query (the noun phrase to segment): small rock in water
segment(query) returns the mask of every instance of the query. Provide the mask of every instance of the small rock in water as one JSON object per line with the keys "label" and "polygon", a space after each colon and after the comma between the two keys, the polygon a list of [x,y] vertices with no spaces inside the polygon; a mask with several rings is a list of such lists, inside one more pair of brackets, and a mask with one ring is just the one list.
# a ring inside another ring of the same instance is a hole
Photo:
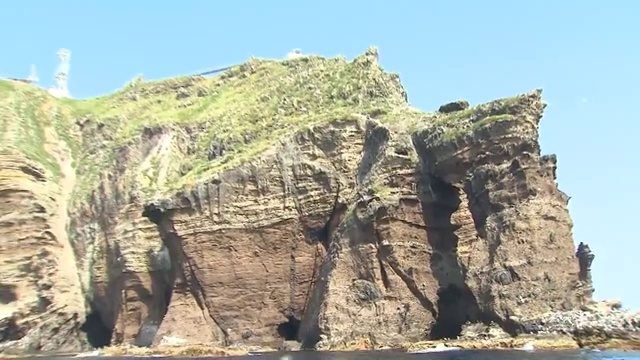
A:
{"label": "small rock in water", "polygon": [[99,350],[95,350],[90,352],[84,353],[80,353],[74,356],[77,357],[91,357],[100,356],[100,352]]}
{"label": "small rock in water", "polygon": [[535,349],[534,344],[532,342],[528,342],[522,346],[521,350],[530,351],[534,351]]}

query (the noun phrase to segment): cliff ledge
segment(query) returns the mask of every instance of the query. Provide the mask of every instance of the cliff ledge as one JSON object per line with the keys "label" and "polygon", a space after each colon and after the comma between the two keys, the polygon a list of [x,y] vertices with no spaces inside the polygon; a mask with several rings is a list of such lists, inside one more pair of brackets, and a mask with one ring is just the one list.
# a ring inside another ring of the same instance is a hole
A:
{"label": "cliff ledge", "polygon": [[59,100],[26,83],[0,81],[0,331],[3,349],[74,352],[112,344],[156,345],[170,337],[221,345],[279,346],[283,341],[299,340],[307,348],[362,338],[391,343],[458,337],[465,323],[494,323],[512,335],[522,331],[522,321],[550,311],[571,310],[591,301],[591,282],[580,278],[566,196],[556,185],[556,156],[541,154],[537,132],[544,108],[540,90],[475,106],[459,100],[428,114],[410,107],[398,76],[381,70],[376,49],[372,48],[354,60],[308,56],[282,61],[253,59],[212,78],[190,77],[154,82],[135,81],[114,94],[89,100]]}

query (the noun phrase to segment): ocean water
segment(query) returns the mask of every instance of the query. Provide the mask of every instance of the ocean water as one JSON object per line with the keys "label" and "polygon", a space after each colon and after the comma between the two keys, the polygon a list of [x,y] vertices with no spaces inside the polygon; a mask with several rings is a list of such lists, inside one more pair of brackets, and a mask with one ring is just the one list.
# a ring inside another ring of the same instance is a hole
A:
{"label": "ocean water", "polygon": [[[258,360],[385,360],[389,359],[398,360],[503,360],[640,360],[640,352],[592,351],[588,350],[572,351],[532,351],[486,350],[476,351],[466,350],[464,351],[452,351],[418,354],[388,351],[366,352],[302,352],[280,353],[264,353],[251,356],[216,358],[209,357],[200,359]],[[105,357],[71,357],[65,358],[58,356],[58,360],[82,359],[105,360]],[[120,360],[151,359],[162,359],[162,357],[141,358],[131,357],[110,357],[107,359]],[[192,358],[167,357],[171,360],[186,359],[196,359]]]}
{"label": "ocean water", "polygon": [[620,352],[569,351],[513,351],[499,350],[491,351],[483,350],[481,351],[452,351],[415,354],[396,352],[298,352],[283,354],[263,354],[256,356],[233,357],[228,359],[237,360],[241,359],[280,360],[385,360],[389,359],[400,360],[418,360],[422,359],[441,360],[566,360],[640,360],[640,353]]}

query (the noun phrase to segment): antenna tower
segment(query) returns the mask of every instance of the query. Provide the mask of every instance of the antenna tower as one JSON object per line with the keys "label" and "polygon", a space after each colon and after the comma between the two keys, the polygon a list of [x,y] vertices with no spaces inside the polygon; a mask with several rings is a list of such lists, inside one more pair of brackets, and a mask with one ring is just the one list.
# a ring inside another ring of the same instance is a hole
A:
{"label": "antenna tower", "polygon": [[54,78],[57,85],[49,91],[53,96],[61,98],[66,98],[70,97],[68,90],[68,77],[70,66],[71,51],[67,49],[60,49],[57,53],[58,58],[60,62],[58,66]]}
{"label": "antenna tower", "polygon": [[27,79],[30,83],[38,83],[39,81],[39,79],[36,72],[36,69],[35,65],[31,65],[31,70],[29,75]]}

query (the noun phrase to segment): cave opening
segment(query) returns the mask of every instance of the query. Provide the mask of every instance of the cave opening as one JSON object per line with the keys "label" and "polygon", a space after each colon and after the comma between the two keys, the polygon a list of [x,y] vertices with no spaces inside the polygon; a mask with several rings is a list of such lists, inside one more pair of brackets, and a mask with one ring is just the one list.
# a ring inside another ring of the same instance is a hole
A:
{"label": "cave opening", "polygon": [[80,330],[85,333],[88,343],[94,348],[100,348],[112,345],[111,344],[113,329],[106,325],[98,311],[92,308],[91,311],[86,315],[85,320]]}
{"label": "cave opening", "polygon": [[278,335],[282,338],[287,341],[297,340],[297,337],[300,326],[301,321],[294,316],[289,315],[286,322],[280,323],[277,328]]}
{"label": "cave opening", "polygon": [[437,300],[438,315],[435,323],[430,332],[430,338],[435,340],[444,339],[455,339],[461,335],[463,325],[468,321],[474,322],[478,320],[479,309],[475,298],[470,289],[465,286],[462,288],[453,284],[447,286],[438,290],[438,302]]}
{"label": "cave opening", "polygon": [[22,338],[26,335],[26,329],[19,326],[17,316],[14,314],[9,317],[3,325],[3,326],[0,330],[0,341],[11,341],[18,340]]}

